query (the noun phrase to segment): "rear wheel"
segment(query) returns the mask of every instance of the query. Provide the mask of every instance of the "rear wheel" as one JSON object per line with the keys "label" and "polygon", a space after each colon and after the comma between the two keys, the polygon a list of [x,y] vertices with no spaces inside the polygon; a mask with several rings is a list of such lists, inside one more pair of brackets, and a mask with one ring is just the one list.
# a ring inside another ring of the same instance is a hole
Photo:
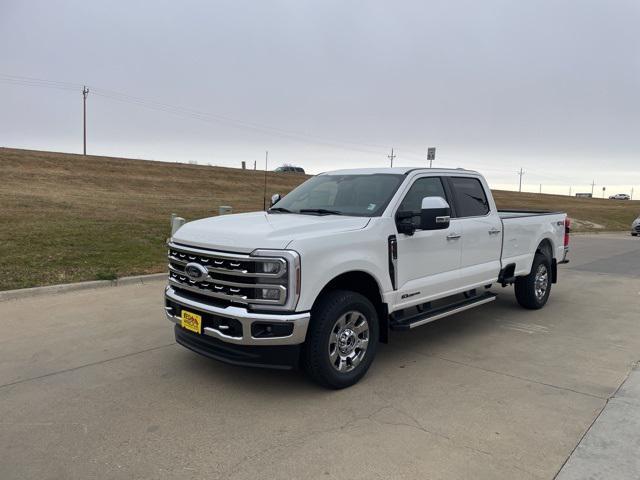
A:
{"label": "rear wheel", "polygon": [[551,290],[551,260],[545,255],[540,253],[536,253],[530,274],[524,277],[517,277],[515,283],[515,292],[518,303],[523,307],[529,309],[540,309],[546,304]]}
{"label": "rear wheel", "polygon": [[375,308],[367,298],[357,293],[343,290],[335,290],[324,294],[312,311],[312,316],[303,353],[303,364],[310,377],[319,384],[328,388],[338,389],[350,386],[358,382],[366,373],[376,353],[379,335],[377,314]]}

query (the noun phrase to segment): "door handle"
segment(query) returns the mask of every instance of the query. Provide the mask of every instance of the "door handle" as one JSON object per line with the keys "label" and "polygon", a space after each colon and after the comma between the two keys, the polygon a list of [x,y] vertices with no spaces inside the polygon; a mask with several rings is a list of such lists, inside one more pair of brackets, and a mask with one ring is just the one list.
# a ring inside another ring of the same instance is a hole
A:
{"label": "door handle", "polygon": [[446,236],[447,240],[455,240],[461,238],[461,236],[460,234],[452,233]]}
{"label": "door handle", "polygon": [[491,229],[487,232],[491,235],[499,234],[502,231],[499,229],[493,228]]}

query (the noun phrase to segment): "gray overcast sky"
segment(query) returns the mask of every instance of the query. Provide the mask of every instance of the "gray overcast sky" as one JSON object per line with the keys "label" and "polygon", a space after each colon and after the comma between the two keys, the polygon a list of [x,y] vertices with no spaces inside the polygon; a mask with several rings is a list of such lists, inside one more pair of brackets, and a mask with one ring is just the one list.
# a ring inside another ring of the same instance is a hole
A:
{"label": "gray overcast sky", "polygon": [[[96,88],[88,98],[89,153],[238,166],[241,160],[263,164],[264,150],[269,149],[272,166],[288,161],[314,172],[347,166],[386,166],[389,147],[395,147],[397,165],[424,165],[425,147],[438,146],[436,166],[476,168],[485,173],[494,187],[517,187],[517,168],[524,167],[526,189],[536,190],[540,182],[548,192],[586,189],[593,178],[610,192],[640,187],[640,4],[637,0],[465,1],[301,1],[60,1],[0,0],[0,145],[81,153],[81,93],[75,84]],[[6,74],[65,82],[60,88],[32,87],[6,78]],[[197,118],[183,111],[168,113],[146,99],[240,121],[220,121],[210,116]],[[119,101],[107,90],[145,99]]]}

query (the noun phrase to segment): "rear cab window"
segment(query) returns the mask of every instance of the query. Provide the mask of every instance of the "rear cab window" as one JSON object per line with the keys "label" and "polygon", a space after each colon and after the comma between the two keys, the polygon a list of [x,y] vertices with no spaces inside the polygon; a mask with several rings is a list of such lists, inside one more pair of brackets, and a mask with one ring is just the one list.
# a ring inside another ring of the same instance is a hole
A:
{"label": "rear cab window", "polygon": [[455,197],[457,217],[470,217],[485,216],[490,212],[490,208],[486,193],[482,184],[478,178],[470,177],[448,177]]}

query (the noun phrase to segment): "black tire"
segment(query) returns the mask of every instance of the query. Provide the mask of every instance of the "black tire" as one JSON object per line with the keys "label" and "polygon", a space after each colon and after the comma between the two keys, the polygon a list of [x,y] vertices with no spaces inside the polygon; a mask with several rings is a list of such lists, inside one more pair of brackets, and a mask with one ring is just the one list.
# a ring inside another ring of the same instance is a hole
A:
{"label": "black tire", "polygon": [[[379,336],[379,324],[376,310],[370,301],[361,294],[345,290],[334,290],[322,295],[312,310],[311,319],[302,355],[302,364],[308,375],[317,383],[327,388],[340,389],[354,385],[366,374],[376,354]],[[356,330],[363,329],[362,317],[368,326],[367,336],[368,342],[364,345],[364,337],[365,331],[356,334]],[[334,329],[338,326],[343,343],[337,344],[338,336]],[[351,364],[346,356],[346,352],[353,356]],[[353,323],[353,331],[347,326]],[[340,328],[339,321],[345,328]],[[361,345],[365,346],[363,354]],[[345,350],[339,350],[340,345]],[[361,352],[363,356],[358,360]],[[349,344],[353,338],[353,344]]]}
{"label": "black tire", "polygon": [[638,236],[638,233],[633,233],[632,231],[631,236]]}
{"label": "black tire", "polygon": [[[552,282],[551,273],[551,259],[545,255],[540,253],[536,253],[532,266],[530,274],[524,277],[517,277],[515,283],[515,293],[518,303],[523,307],[527,309],[541,309],[547,302],[550,294]],[[542,277],[537,285],[536,279],[538,275],[543,275],[546,271],[546,282],[542,282]],[[543,295],[541,292],[543,283],[546,284]]]}

